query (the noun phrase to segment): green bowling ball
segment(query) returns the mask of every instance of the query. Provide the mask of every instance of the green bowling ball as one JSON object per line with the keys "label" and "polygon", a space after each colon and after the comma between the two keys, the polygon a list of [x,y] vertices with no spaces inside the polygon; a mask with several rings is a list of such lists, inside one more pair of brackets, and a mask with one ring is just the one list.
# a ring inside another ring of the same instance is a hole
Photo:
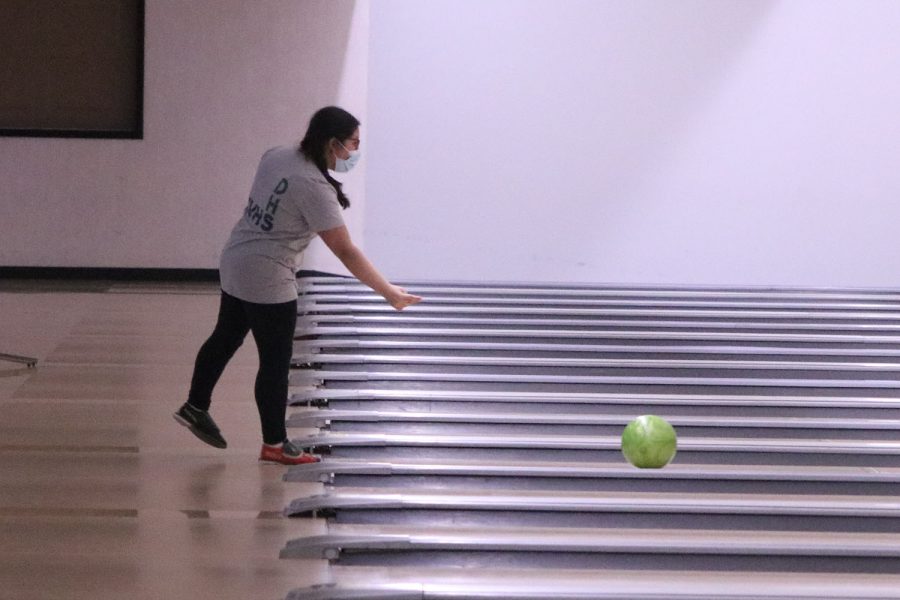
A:
{"label": "green bowling ball", "polygon": [[627,425],[622,433],[621,444],[622,453],[631,464],[639,468],[661,468],[668,464],[676,454],[677,444],[676,430],[663,418],[653,415],[644,415],[636,418]]}

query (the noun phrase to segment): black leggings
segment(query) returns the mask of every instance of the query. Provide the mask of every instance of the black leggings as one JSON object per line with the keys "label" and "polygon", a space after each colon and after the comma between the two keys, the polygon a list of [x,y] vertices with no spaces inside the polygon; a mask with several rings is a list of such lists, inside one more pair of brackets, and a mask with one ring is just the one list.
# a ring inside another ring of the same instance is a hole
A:
{"label": "black leggings", "polygon": [[191,405],[202,410],[209,410],[213,390],[229,361],[243,342],[248,332],[251,330],[259,352],[259,368],[255,383],[255,398],[259,412],[264,444],[279,444],[287,439],[285,423],[289,373],[293,349],[293,342],[297,317],[297,301],[275,304],[250,303],[231,296],[223,291],[217,323],[213,332],[199,350],[196,360],[188,400]]}

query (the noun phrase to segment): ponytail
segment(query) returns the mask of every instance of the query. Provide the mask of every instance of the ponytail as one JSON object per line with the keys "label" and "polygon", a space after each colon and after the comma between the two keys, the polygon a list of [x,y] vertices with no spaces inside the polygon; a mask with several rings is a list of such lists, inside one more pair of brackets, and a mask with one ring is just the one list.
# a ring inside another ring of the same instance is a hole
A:
{"label": "ponytail", "polygon": [[311,119],[306,133],[300,145],[299,150],[305,157],[314,163],[328,182],[336,191],[338,200],[342,208],[347,209],[350,205],[350,201],[342,190],[342,184],[329,174],[325,150],[328,142],[333,138],[344,140],[352,136],[361,122],[348,112],[338,107],[330,106],[318,110]]}

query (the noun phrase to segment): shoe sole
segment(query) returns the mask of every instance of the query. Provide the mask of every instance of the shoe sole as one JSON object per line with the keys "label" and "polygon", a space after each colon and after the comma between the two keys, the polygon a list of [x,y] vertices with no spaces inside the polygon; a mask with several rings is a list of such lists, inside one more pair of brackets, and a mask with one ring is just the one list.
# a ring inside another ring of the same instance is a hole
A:
{"label": "shoe sole", "polygon": [[205,443],[216,448],[223,449],[227,448],[227,442],[220,441],[207,435],[178,414],[177,412],[172,415],[176,422],[187,428],[199,439]]}

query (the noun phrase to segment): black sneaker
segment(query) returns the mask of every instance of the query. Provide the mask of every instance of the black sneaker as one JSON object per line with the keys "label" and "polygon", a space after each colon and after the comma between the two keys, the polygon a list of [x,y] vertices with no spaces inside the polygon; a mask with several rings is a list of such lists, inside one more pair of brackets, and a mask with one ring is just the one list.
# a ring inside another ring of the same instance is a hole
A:
{"label": "black sneaker", "polygon": [[227,442],[222,436],[219,429],[208,412],[195,408],[186,402],[173,416],[177,422],[189,428],[194,435],[204,442],[214,447],[223,449],[227,447]]}

